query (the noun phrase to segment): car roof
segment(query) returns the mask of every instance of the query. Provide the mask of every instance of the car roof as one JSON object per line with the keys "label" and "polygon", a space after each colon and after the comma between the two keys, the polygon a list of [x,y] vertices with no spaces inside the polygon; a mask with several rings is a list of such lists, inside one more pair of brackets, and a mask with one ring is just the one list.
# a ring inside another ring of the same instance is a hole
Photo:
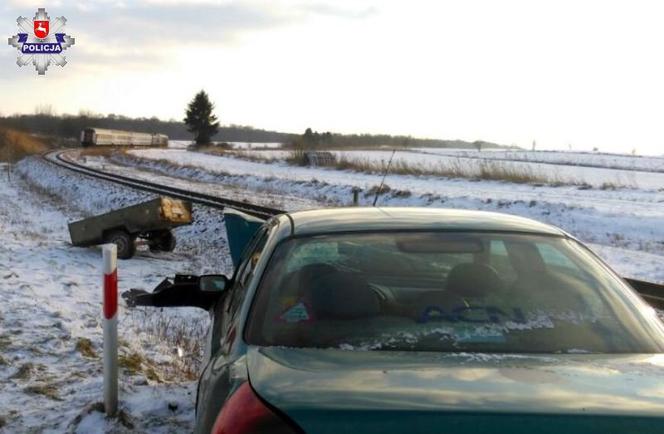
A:
{"label": "car roof", "polygon": [[294,212],[287,214],[293,226],[292,235],[309,235],[327,233],[365,231],[404,230],[495,231],[519,232],[548,235],[567,235],[564,231],[555,227],[529,219],[512,215],[490,212],[453,209],[411,207],[407,208],[387,207],[354,207],[350,208],[332,208]]}

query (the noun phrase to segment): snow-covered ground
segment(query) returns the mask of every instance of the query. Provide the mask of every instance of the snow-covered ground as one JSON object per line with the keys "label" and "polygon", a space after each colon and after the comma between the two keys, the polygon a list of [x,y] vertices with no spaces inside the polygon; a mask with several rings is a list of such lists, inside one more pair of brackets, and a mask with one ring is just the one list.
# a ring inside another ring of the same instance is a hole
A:
{"label": "snow-covered ground", "polygon": [[[486,210],[506,212],[533,218],[559,226],[587,242],[664,255],[664,191],[644,189],[618,189],[614,190],[582,189],[572,186],[561,187],[539,186],[492,181],[476,181],[417,176],[389,175],[385,181],[393,190],[379,199],[379,204],[390,206],[429,206]],[[337,170],[324,168],[296,167],[280,162],[259,162],[179,150],[146,149],[130,151],[130,155],[141,158],[125,158],[125,163],[142,170],[148,169],[166,175],[189,179],[203,179],[225,185],[240,185],[244,188],[255,191],[267,188],[274,192],[282,191],[290,195],[326,203],[350,204],[353,186],[361,188],[365,193],[361,194],[361,204],[371,204],[374,196],[366,193],[380,184],[382,175]],[[639,269],[634,269],[635,276],[641,275]],[[659,267],[664,270],[664,261]]]}
{"label": "snow-covered ground", "polygon": [[[238,149],[275,149],[280,148],[284,145],[279,142],[225,142],[230,144],[233,148]],[[169,140],[169,148],[186,148],[192,144],[192,140]]]}
{"label": "snow-covered ground", "polygon": [[520,161],[535,163],[546,163],[562,165],[572,165],[630,170],[664,172],[664,156],[642,156],[618,154],[610,154],[594,152],[534,151],[493,148],[480,151],[463,149],[427,148],[416,148],[413,150],[427,154],[460,157]]}
{"label": "snow-covered ground", "polygon": [[[95,248],[75,248],[70,245],[66,222],[149,198],[146,194],[73,174],[32,157],[19,163],[10,182],[4,176],[0,178],[0,261],[0,376],[0,432],[186,432],[192,430],[196,372],[202,356],[200,349],[209,320],[205,312],[194,309],[172,309],[163,313],[155,309],[126,309],[121,301],[119,316],[120,355],[120,406],[123,417],[114,422],[105,420],[98,405],[102,400],[101,352],[102,344],[101,317],[101,251]],[[196,224],[176,230],[179,245],[173,253],[151,253],[143,248],[133,260],[119,262],[119,285],[121,291],[134,287],[151,289],[163,278],[178,272],[229,272],[231,267],[227,259],[225,232],[218,211],[195,208]]]}
{"label": "snow-covered ground", "polygon": [[187,140],[169,140],[168,148],[172,148],[179,149],[184,149],[191,145],[193,141]]}
{"label": "snow-covered ground", "polygon": [[[664,159],[654,158],[650,159],[635,157],[617,156],[615,161],[601,154],[597,156],[597,160],[591,160],[592,154],[574,154],[587,157],[588,163],[574,163],[575,157],[559,158],[562,163],[555,163],[544,158],[528,160],[528,154],[524,151],[525,158],[517,157],[522,154],[512,151],[476,151],[443,149],[439,150],[420,149],[418,150],[397,150],[393,158],[391,150],[332,151],[332,153],[348,161],[370,165],[379,169],[385,166],[392,157],[392,167],[407,166],[422,172],[435,173],[461,171],[470,175],[478,175],[487,164],[498,165],[502,168],[542,179],[542,183],[592,186],[596,188],[621,187],[647,189],[658,189],[664,187]],[[285,150],[244,150],[243,155],[254,159],[283,160],[288,156],[289,152]],[[661,162],[662,171],[655,170]],[[509,158],[511,154],[518,155],[514,158]],[[621,168],[616,170],[611,164]],[[539,152],[545,156],[550,153]]]}
{"label": "snow-covered ground", "polygon": [[[100,250],[93,248],[73,248],[69,243],[66,222],[147,199],[147,194],[66,171],[33,157],[18,164],[11,182],[0,176],[0,292],[3,296],[0,313],[0,432],[191,432],[195,391],[194,371],[201,351],[187,346],[181,358],[177,346],[168,334],[185,332],[200,343],[208,320],[205,313],[189,309],[158,311],[120,308],[120,332],[123,369],[120,400],[126,423],[106,421],[99,409],[102,394],[101,361]],[[664,283],[664,183],[649,187],[609,190],[543,186],[417,176],[389,175],[386,182],[393,190],[379,198],[379,205],[409,205],[493,210],[530,217],[562,227],[586,242],[622,275]],[[350,204],[352,187],[362,187],[361,204],[371,204],[373,195],[365,193],[381,183],[381,175],[320,168],[294,167],[278,161],[262,162],[190,152],[183,149],[143,149],[105,159],[96,156],[79,159],[87,164],[113,172],[288,210]],[[225,234],[219,211],[195,207],[196,224],[177,230],[178,246],[173,253],[153,254],[143,248],[134,260],[119,262],[120,290],[136,287],[151,289],[164,277],[179,273],[230,272]]]}
{"label": "snow-covered ground", "polygon": [[230,144],[236,149],[277,149],[282,147],[284,143],[276,142],[251,142],[253,143],[245,142],[227,142]]}
{"label": "snow-covered ground", "polygon": [[277,209],[298,209],[315,208],[319,204],[315,201],[300,197],[296,195],[266,186],[259,191],[249,188],[238,179],[237,182],[225,182],[213,174],[202,172],[200,170],[177,167],[179,177],[167,176],[173,174],[168,170],[163,170],[163,174],[147,171],[138,170],[133,166],[134,162],[125,157],[116,155],[109,159],[101,157],[78,157],[77,161],[90,167],[100,169],[106,172],[127,176],[137,179],[155,182],[170,186],[212,195],[234,200],[257,204]]}

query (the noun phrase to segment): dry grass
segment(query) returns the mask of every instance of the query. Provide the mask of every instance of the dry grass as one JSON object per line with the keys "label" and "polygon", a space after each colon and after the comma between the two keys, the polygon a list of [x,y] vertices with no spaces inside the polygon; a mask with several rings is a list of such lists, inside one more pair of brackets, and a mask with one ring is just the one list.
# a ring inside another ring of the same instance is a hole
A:
{"label": "dry grass", "polygon": [[[124,361],[128,369],[140,370],[149,379],[157,381],[166,380],[177,378],[189,380],[196,379],[202,363],[204,346],[207,327],[207,319],[177,317],[153,308],[133,308],[128,318],[130,327],[140,332],[143,338],[149,343],[153,344],[164,345],[178,355],[170,366],[157,366],[136,353],[127,355]],[[139,362],[143,368],[138,368]]]}
{"label": "dry grass", "polygon": [[50,384],[38,384],[34,385],[28,386],[23,389],[25,393],[32,394],[36,394],[45,396],[51,399],[60,401],[63,399],[57,394],[57,389],[54,385]]}
{"label": "dry grass", "polygon": [[228,153],[232,157],[243,159],[249,161],[265,163],[265,162],[270,163],[278,160],[277,158],[263,154],[256,153],[239,150],[235,150]]}
{"label": "dry grass", "polygon": [[277,160],[276,158],[265,155],[244,150],[237,150],[232,148],[227,144],[222,144],[218,145],[211,145],[195,148],[195,152],[197,152],[217,156],[226,156],[256,162],[271,162]]}
{"label": "dry grass", "polygon": [[[563,179],[555,173],[541,173],[526,165],[513,165],[495,160],[483,160],[476,164],[471,164],[458,158],[454,160],[442,161],[435,165],[422,165],[398,159],[392,162],[389,169],[390,174],[468,179],[477,181],[489,180],[523,184],[558,186],[575,186],[584,187],[585,183],[578,180]],[[347,170],[366,173],[384,173],[388,164],[387,160],[378,161],[367,158],[353,158],[343,155],[337,155],[336,160],[327,166],[339,170]],[[279,160],[279,158],[239,150],[217,149],[213,146],[196,149],[197,151],[214,155],[221,155],[251,161],[263,163],[269,163]],[[307,166],[306,149],[301,147],[292,147],[285,159],[285,163],[296,166]],[[618,188],[624,186],[611,183],[601,189]],[[160,163],[173,165],[173,163],[165,160]]]}
{"label": "dry grass", "polygon": [[[562,185],[563,183],[557,176],[553,176],[546,174],[537,173],[527,166],[504,165],[497,161],[493,160],[483,160],[479,166],[479,172],[475,179],[484,180],[493,180],[517,183]],[[576,184],[576,182],[572,182],[569,184]]]}
{"label": "dry grass", "polygon": [[365,197],[373,196],[377,194],[382,195],[388,193],[393,190],[386,184],[381,185],[383,186],[375,185],[373,186],[364,193]]}
{"label": "dry grass", "polygon": [[91,340],[87,338],[79,338],[76,343],[76,350],[83,356],[89,358],[96,358],[98,357],[96,353],[92,344]]}
{"label": "dry grass", "polygon": [[205,153],[213,155],[224,155],[232,151],[232,146],[226,143],[222,143],[217,145],[210,145],[196,146],[194,145],[190,146],[190,150],[194,150],[197,152]]}
{"label": "dry grass", "polygon": [[[390,164],[389,173],[401,175],[430,176],[478,180],[491,180],[523,184],[529,184],[559,186],[567,185],[582,186],[583,182],[571,180],[563,180],[555,174],[548,174],[540,173],[525,165],[511,165],[497,160],[483,160],[476,164],[470,164],[460,159],[441,162],[437,165],[420,165],[397,159]],[[348,170],[367,173],[384,173],[388,164],[387,160],[374,161],[368,158],[350,158],[344,155],[338,155],[335,162],[328,166],[340,170]],[[200,148],[198,151],[215,155],[221,155],[244,159],[245,160],[266,163],[273,162],[276,158],[243,151],[218,149],[215,147]],[[296,166],[307,166],[306,150],[302,147],[293,147],[285,159],[286,163]]]}
{"label": "dry grass", "polygon": [[35,368],[33,364],[29,362],[22,364],[19,368],[15,373],[8,377],[10,379],[25,380],[30,379]]}
{"label": "dry grass", "polygon": [[79,155],[85,157],[104,157],[108,158],[114,155],[124,154],[128,151],[127,147],[101,146],[91,146],[89,147],[82,148]]}
{"label": "dry grass", "polygon": [[[156,367],[154,363],[137,352],[129,352],[131,353],[121,354],[118,357],[119,366],[126,370],[130,375],[143,374],[148,380],[160,383],[164,382],[157,372]],[[187,379],[191,379],[188,376]]]}
{"label": "dry grass", "polygon": [[[70,433],[79,432],[78,426],[86,416],[96,412],[99,413],[105,414],[104,402],[94,402],[85,407],[69,424],[66,432]],[[131,433],[135,426],[136,425],[125,409],[119,408],[115,419],[125,428]],[[124,430],[119,430],[116,428],[110,432],[127,432]]]}
{"label": "dry grass", "polygon": [[391,197],[400,198],[407,198],[412,196],[412,192],[408,190],[400,190],[391,188],[388,184],[383,184],[382,187],[375,185],[365,191],[364,192],[364,197],[374,197],[377,193],[379,197],[388,193]]}
{"label": "dry grass", "polygon": [[603,182],[599,187],[599,189],[604,190],[615,190],[620,187],[615,183],[611,182]]}
{"label": "dry grass", "polygon": [[306,166],[307,164],[306,152],[304,148],[298,146],[291,150],[285,161],[289,164],[299,166]]}
{"label": "dry grass", "polygon": [[136,374],[141,372],[144,361],[143,357],[139,354],[134,352],[135,353],[123,354],[119,355],[118,360],[119,366],[127,370],[131,374]]}
{"label": "dry grass", "polygon": [[[458,159],[445,162],[441,162],[437,165],[430,165],[426,166],[415,164],[402,160],[393,161],[389,169],[389,174],[424,176],[431,176],[477,180],[491,180],[524,184],[571,185],[580,185],[575,181],[562,181],[558,176],[547,174],[538,173],[526,166],[506,165],[494,160],[485,160],[476,165],[470,165]],[[368,159],[352,159],[342,155],[338,158],[334,168],[341,170],[349,170],[368,173],[384,173],[387,168],[388,160],[375,161]]]}
{"label": "dry grass", "polygon": [[11,129],[0,127],[0,161],[11,162],[15,162],[26,156],[43,153],[49,149],[44,139],[33,136],[27,133]]}
{"label": "dry grass", "polygon": [[11,346],[12,343],[10,337],[7,335],[0,335],[0,350],[4,350],[3,351],[7,349]]}

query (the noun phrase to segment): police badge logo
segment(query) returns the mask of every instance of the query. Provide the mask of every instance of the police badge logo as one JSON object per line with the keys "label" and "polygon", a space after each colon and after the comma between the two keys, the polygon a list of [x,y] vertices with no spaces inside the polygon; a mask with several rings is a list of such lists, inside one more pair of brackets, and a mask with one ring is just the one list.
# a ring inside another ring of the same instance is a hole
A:
{"label": "police badge logo", "polygon": [[30,20],[21,16],[16,20],[21,32],[7,40],[9,44],[19,50],[17,61],[19,67],[32,63],[40,75],[44,75],[51,63],[64,67],[67,62],[62,52],[75,44],[75,39],[63,32],[67,20],[63,17],[55,18],[52,23],[44,8],[39,8],[30,27]]}

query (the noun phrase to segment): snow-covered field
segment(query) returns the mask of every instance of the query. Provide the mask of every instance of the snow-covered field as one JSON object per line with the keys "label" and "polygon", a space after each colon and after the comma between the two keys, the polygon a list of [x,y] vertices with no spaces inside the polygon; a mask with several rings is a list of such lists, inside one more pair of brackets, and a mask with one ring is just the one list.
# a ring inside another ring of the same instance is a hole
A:
{"label": "snow-covered field", "polygon": [[[502,168],[542,179],[542,183],[576,185],[585,185],[597,188],[618,187],[649,189],[661,189],[664,185],[664,158],[660,159],[656,157],[650,159],[637,157],[619,156],[609,158],[605,155],[579,154],[564,157],[550,152],[538,152],[536,156],[528,158],[527,151],[496,151],[442,150],[421,148],[412,150],[399,150],[392,156],[392,150],[331,151],[336,155],[347,161],[369,165],[380,168],[387,164],[391,158],[393,167],[406,166],[422,172],[435,173],[461,171],[470,175],[479,174],[482,168],[489,164],[498,165]],[[284,160],[289,152],[285,150],[244,150],[243,155],[256,159],[275,160]],[[549,154],[558,155],[559,163],[548,159]],[[584,157],[587,163],[575,162],[577,157]],[[517,155],[513,159],[510,155]],[[598,157],[594,161],[591,157]]]}
{"label": "snow-covered field", "polygon": [[546,163],[562,165],[571,165],[630,170],[664,172],[664,156],[639,156],[610,154],[591,152],[536,151],[495,149],[487,149],[482,151],[461,149],[427,148],[416,148],[415,150],[424,154],[460,157],[518,161],[537,163]]}
{"label": "snow-covered field", "polygon": [[[70,246],[66,222],[149,198],[146,194],[75,175],[36,159],[27,159],[18,164],[10,183],[4,176],[0,178],[0,270],[0,379],[0,432],[190,432],[192,428],[196,373],[202,357],[200,348],[209,320],[206,313],[195,309],[177,309],[164,312],[154,309],[125,309],[122,300],[119,315],[120,357],[120,408],[124,417],[115,422],[105,420],[98,406],[102,400],[101,351],[101,251],[95,248],[77,248]],[[218,212],[196,208],[197,224],[177,230],[179,245],[173,253],[154,254],[141,249],[135,259],[119,262],[119,285],[121,291],[134,287],[151,289],[163,278],[178,272],[229,272],[224,229]],[[173,342],[183,337],[188,339],[180,348]]]}
{"label": "snow-covered field", "polygon": [[[505,212],[533,218],[559,226],[586,242],[625,249],[628,254],[633,251],[664,255],[664,191],[648,189],[583,189],[573,186],[558,187],[517,184],[495,181],[478,181],[417,176],[389,175],[385,181],[393,190],[379,199],[379,204],[390,206],[427,206],[476,209]],[[278,161],[262,162],[176,150],[147,149],[129,152],[140,159],[127,159],[126,163],[144,170],[148,169],[166,175],[189,179],[204,179],[226,185],[241,184],[244,188],[252,190],[269,189],[325,203],[350,204],[353,186],[361,188],[365,193],[361,194],[361,204],[371,204],[374,195],[365,194],[381,182],[382,175],[321,168],[295,167]],[[646,276],[640,267],[630,267],[629,273],[635,277],[647,277],[664,282],[664,261],[652,260],[654,264]],[[614,261],[614,265],[622,272],[621,265],[629,261]]]}
{"label": "snow-covered field", "polygon": [[[279,142],[258,142],[254,143],[244,142],[226,142],[236,149],[274,149],[281,148],[283,144]],[[192,140],[169,140],[169,148],[186,148],[192,144]]]}

